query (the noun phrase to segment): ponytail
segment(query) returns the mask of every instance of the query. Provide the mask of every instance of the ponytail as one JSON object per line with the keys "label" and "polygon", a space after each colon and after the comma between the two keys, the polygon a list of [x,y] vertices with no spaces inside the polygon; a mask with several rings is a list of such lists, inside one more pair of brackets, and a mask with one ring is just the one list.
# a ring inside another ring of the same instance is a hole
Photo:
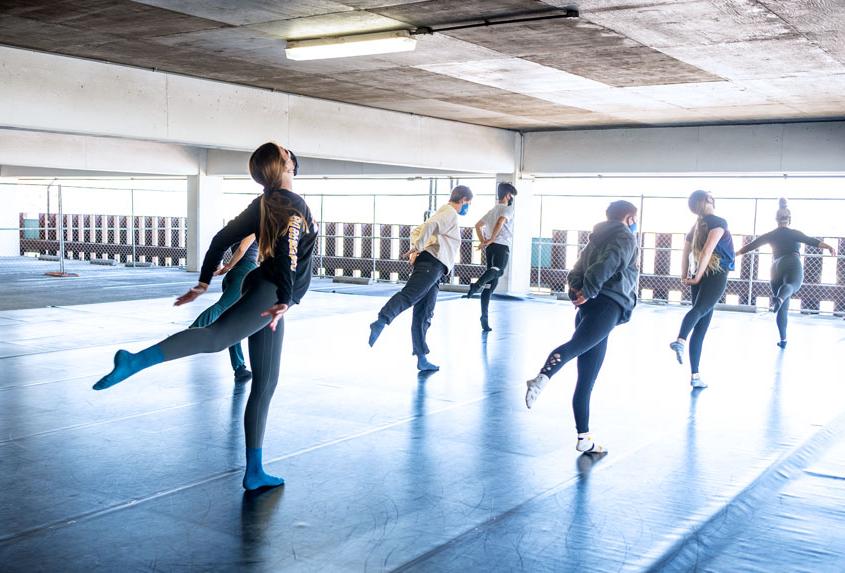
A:
{"label": "ponytail", "polygon": [[[693,234],[692,247],[693,254],[696,262],[698,262],[702,251],[706,242],[709,230],[704,220],[704,209],[701,202],[706,202],[710,195],[707,191],[701,190],[696,190],[688,197],[688,206],[690,210],[698,216]],[[721,268],[719,257],[714,252],[707,264],[707,269],[704,273],[718,272]]]}
{"label": "ponytail", "polygon": [[779,223],[783,222],[787,224],[791,221],[791,212],[788,207],[786,198],[779,198],[779,208],[776,214],[776,221]]}
{"label": "ponytail", "polygon": [[[296,156],[272,141],[262,145],[254,151],[249,160],[249,170],[253,179],[265,189],[260,201],[260,224],[258,238],[259,257],[263,260],[273,257],[275,253],[275,245],[278,239],[289,231],[293,219],[297,219],[303,229],[307,229],[307,223],[301,213],[293,209],[290,200],[278,191],[282,190],[284,173],[288,171],[295,172],[297,165]],[[288,169],[288,163],[293,163],[293,169]]]}
{"label": "ponytail", "polygon": [[279,237],[283,236],[288,232],[292,220],[298,218],[303,228],[307,229],[307,225],[300,213],[292,208],[290,201],[280,193],[276,192],[264,193],[260,202],[260,220],[258,248],[261,261],[275,256],[275,245]]}

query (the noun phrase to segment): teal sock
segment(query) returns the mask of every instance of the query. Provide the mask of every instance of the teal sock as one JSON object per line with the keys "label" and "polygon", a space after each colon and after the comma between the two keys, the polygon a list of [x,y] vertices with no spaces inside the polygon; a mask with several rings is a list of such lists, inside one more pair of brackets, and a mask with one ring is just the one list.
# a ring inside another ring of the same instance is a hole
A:
{"label": "teal sock", "polygon": [[283,478],[270,475],[264,471],[262,461],[262,448],[246,448],[246,468],[242,484],[244,488],[249,491],[259,489],[276,487],[284,485],[285,481]]}
{"label": "teal sock", "polygon": [[106,389],[122,381],[136,373],[146,368],[164,361],[163,353],[158,345],[154,345],[135,354],[129,352],[125,350],[118,350],[114,357],[114,367],[112,371],[97,382],[92,388],[96,390]]}

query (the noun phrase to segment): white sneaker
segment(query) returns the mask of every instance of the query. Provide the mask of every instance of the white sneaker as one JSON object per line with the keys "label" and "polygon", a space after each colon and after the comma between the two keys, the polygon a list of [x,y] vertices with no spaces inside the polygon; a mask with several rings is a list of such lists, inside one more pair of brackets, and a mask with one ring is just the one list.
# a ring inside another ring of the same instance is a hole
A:
{"label": "white sneaker", "polygon": [[597,443],[591,434],[579,434],[576,445],[576,450],[582,453],[598,454],[607,453],[607,449],[603,446]]}
{"label": "white sneaker", "polygon": [[535,378],[527,381],[527,389],[525,397],[525,403],[527,408],[531,409],[534,403],[550,379],[544,374],[539,374]]}
{"label": "white sneaker", "polygon": [[690,381],[691,386],[694,388],[698,388],[701,389],[706,388],[709,386],[699,377],[692,377]]}

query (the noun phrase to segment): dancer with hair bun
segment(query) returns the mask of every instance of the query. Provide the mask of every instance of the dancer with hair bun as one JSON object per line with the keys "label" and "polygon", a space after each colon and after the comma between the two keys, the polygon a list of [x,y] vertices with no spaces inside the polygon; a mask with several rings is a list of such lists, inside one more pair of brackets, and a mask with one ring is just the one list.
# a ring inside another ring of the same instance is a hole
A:
{"label": "dancer with hair bun", "polygon": [[836,255],[835,249],[830,245],[790,227],[791,221],[791,214],[785,198],[780,198],[779,208],[776,214],[777,228],[758,237],[737,251],[737,255],[742,255],[757,249],[765,244],[771,245],[773,253],[773,262],[771,268],[770,281],[773,297],[770,309],[775,314],[780,339],[777,344],[781,349],[785,349],[787,341],[786,335],[790,297],[799,291],[803,282],[803,270],[799,252],[801,243],[828,250],[832,256]]}

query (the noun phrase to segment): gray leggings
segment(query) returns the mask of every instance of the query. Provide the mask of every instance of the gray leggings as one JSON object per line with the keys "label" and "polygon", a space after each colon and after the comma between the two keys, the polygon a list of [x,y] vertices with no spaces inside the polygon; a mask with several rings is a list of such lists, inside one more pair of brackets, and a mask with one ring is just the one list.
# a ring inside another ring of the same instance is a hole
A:
{"label": "gray leggings", "polygon": [[786,335],[790,297],[801,288],[803,281],[803,268],[798,254],[790,254],[779,257],[773,261],[771,272],[771,288],[774,295],[782,301],[776,316],[776,321],[781,340],[786,340]]}
{"label": "gray leggings", "polygon": [[261,275],[257,269],[248,274],[244,282],[242,296],[213,323],[205,328],[191,328],[172,335],[158,344],[166,361],[172,360],[195,354],[220,352],[248,336],[248,345],[253,377],[244,417],[246,448],[261,448],[263,440],[269,406],[278,381],[282,346],[284,334],[284,317],[279,321],[275,333],[268,328],[270,318],[259,315],[276,302],[276,286]]}

